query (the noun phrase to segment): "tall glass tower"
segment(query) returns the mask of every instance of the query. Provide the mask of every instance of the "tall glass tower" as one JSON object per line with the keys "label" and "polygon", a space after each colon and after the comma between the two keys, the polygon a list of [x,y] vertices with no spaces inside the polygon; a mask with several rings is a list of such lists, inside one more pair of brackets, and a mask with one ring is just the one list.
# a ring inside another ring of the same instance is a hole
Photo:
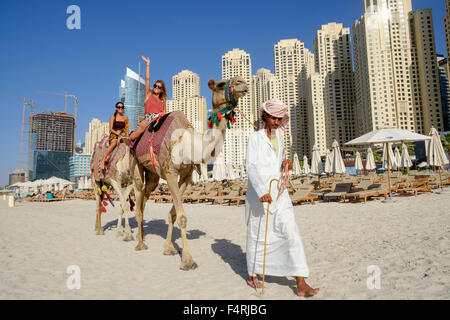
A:
{"label": "tall glass tower", "polygon": [[128,116],[130,124],[130,131],[135,130],[139,123],[139,116],[144,116],[145,88],[145,80],[139,75],[127,67],[125,76],[121,83],[119,90],[119,99],[124,103],[125,109],[124,113]]}

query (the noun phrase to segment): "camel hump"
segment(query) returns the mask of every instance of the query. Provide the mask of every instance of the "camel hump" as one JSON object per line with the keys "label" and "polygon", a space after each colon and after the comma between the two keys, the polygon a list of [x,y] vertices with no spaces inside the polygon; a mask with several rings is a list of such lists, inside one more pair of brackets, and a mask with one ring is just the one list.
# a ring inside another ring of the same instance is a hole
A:
{"label": "camel hump", "polygon": [[145,130],[135,147],[135,155],[139,163],[146,167],[152,167],[150,152],[150,141],[152,141],[153,152],[160,167],[165,167],[170,159],[172,147],[171,139],[172,135],[175,130],[191,128],[192,127],[184,113],[178,110],[170,113],[165,119],[161,126],[154,132],[149,132],[149,130]]}

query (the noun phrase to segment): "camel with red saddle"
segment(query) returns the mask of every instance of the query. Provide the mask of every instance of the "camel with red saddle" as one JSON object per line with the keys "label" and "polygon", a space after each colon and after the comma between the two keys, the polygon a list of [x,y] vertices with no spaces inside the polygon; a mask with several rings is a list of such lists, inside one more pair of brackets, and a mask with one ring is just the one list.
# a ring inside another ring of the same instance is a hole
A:
{"label": "camel with red saddle", "polygon": [[200,175],[200,165],[210,163],[221,152],[227,128],[234,122],[234,110],[239,99],[248,93],[248,87],[243,77],[235,77],[229,80],[221,80],[216,83],[213,79],[209,80],[208,85],[212,92],[213,113],[208,124],[209,130],[203,134],[197,133],[189,123],[183,113],[179,111],[172,112],[164,120],[156,132],[146,131],[135,143],[131,169],[136,200],[136,220],[138,224],[137,245],[134,250],[148,249],[144,241],[143,214],[146,203],[151,193],[158,185],[160,178],[166,179],[173,201],[173,205],[168,216],[168,229],[166,241],[164,247],[164,255],[172,255],[179,254],[172,242],[172,233],[175,221],[181,229],[182,245],[182,253],[180,269],[185,270],[195,269],[197,265],[190,254],[186,238],[187,217],[182,204],[182,197],[195,169]]}

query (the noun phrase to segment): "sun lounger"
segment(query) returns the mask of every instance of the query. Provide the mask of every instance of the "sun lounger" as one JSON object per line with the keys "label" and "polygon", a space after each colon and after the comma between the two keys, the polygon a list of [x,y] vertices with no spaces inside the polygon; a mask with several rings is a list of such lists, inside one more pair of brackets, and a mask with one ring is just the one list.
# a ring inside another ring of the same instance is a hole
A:
{"label": "sun lounger", "polygon": [[419,192],[420,193],[428,192],[432,192],[432,189],[429,184],[429,176],[416,176],[414,181],[410,184],[410,186],[401,190],[399,190],[399,194],[402,195],[413,195],[417,196]]}
{"label": "sun lounger", "polygon": [[295,193],[291,196],[291,200],[294,204],[296,203],[309,202],[314,205],[314,201],[318,199],[318,196],[312,195],[312,191],[314,190],[314,185],[308,184],[307,185],[303,185],[299,187]]}
{"label": "sun lounger", "polygon": [[366,190],[348,193],[345,197],[351,201],[364,201],[364,203],[366,203],[368,198],[384,196],[386,199],[388,195],[388,187],[387,182],[382,182],[384,183],[376,183],[369,186]]}
{"label": "sun lounger", "polygon": [[350,192],[353,184],[352,182],[347,182],[345,183],[337,183],[333,192],[330,192],[323,195],[324,200],[330,201],[330,198],[335,198],[338,200],[345,200],[346,195]]}

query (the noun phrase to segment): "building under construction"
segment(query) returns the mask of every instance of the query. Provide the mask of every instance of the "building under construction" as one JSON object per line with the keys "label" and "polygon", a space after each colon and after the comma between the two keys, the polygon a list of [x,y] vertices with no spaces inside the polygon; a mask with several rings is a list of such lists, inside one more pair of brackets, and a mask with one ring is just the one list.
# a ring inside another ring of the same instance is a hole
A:
{"label": "building under construction", "polygon": [[30,180],[41,179],[45,179],[54,176],[69,179],[70,175],[69,159],[74,150],[74,138],[75,121],[73,115],[60,112],[54,113],[41,113],[32,116],[32,134],[31,151],[32,161],[30,173]]}

